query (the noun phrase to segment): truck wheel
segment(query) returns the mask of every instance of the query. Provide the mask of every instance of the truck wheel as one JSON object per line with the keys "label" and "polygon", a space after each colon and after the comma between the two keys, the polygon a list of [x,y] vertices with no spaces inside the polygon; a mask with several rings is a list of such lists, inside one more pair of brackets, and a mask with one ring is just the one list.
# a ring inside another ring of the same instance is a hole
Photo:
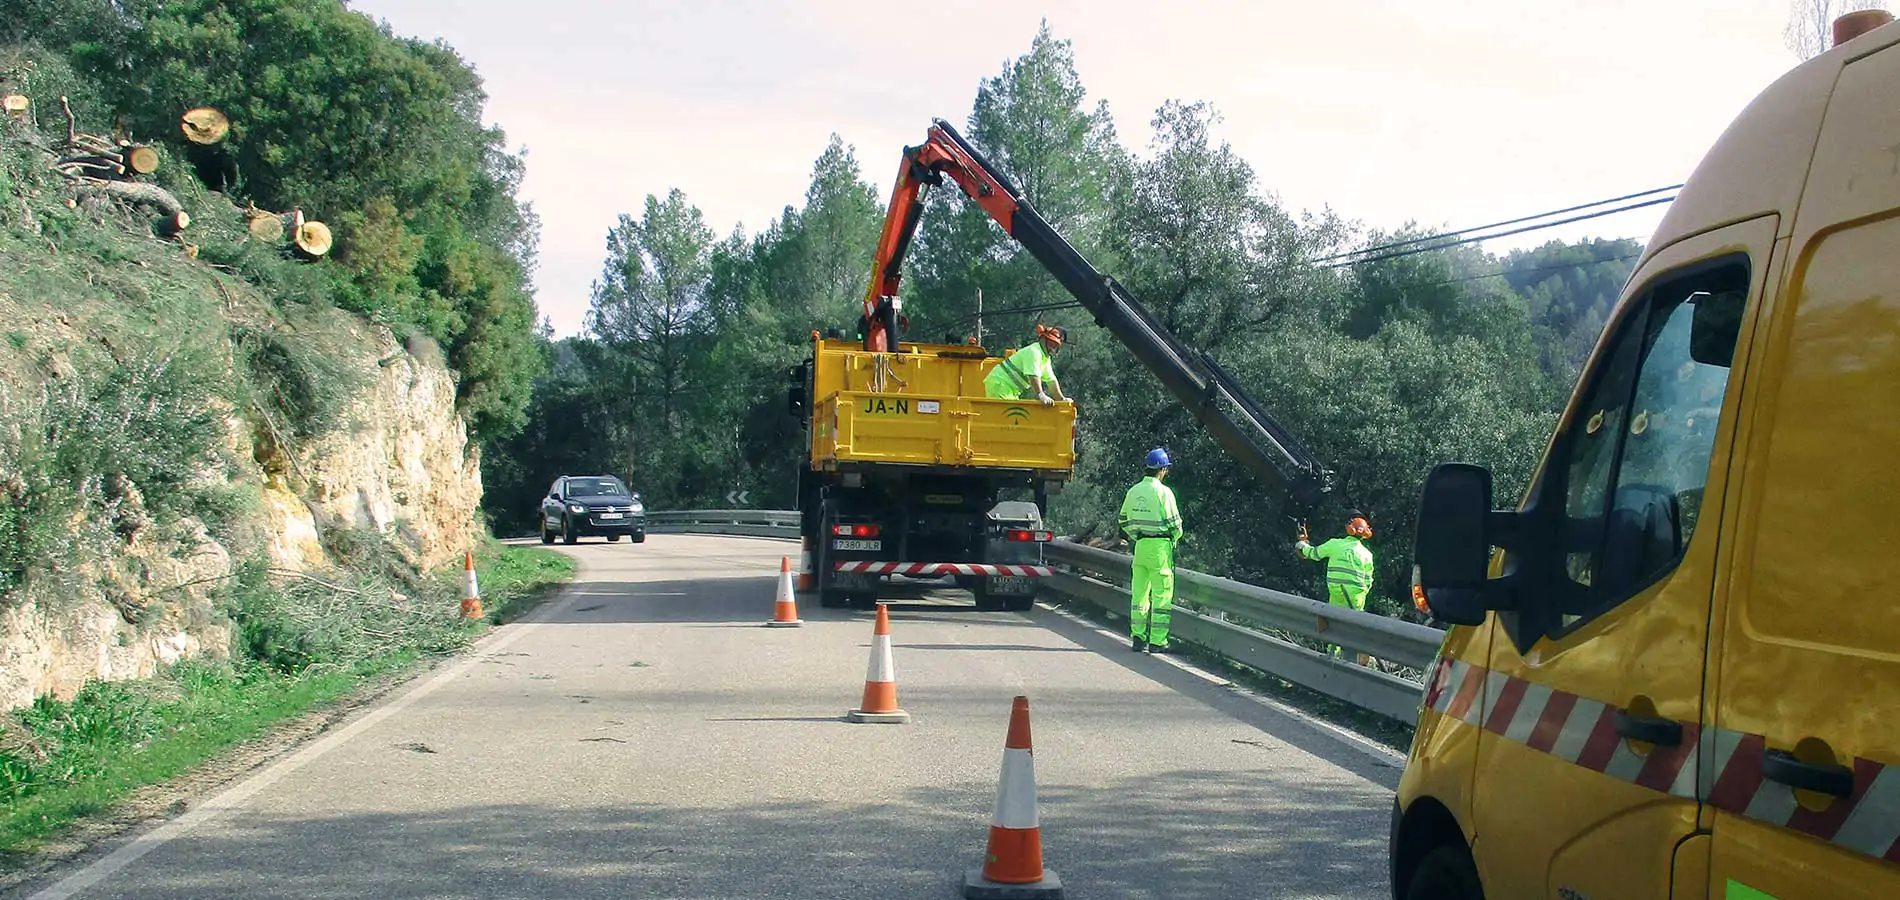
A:
{"label": "truck wheel", "polygon": [[622,535],[616,533],[606,535],[607,542],[617,542],[621,539]]}
{"label": "truck wheel", "polygon": [[850,605],[851,597],[847,592],[836,590],[822,590],[819,595],[820,606],[824,608],[846,608]]}
{"label": "truck wheel", "polygon": [[1035,601],[1035,594],[1008,598],[1004,608],[1010,611],[1023,612],[1033,609]]}
{"label": "truck wheel", "polygon": [[544,514],[540,521],[540,542],[545,545],[550,545],[554,543],[554,535],[549,531],[547,520]]}
{"label": "truck wheel", "polygon": [[564,517],[562,528],[562,539],[564,544],[571,545],[576,544],[578,540],[578,536],[574,529],[571,518]]}
{"label": "truck wheel", "polygon": [[633,535],[632,540],[633,543],[644,543],[646,540],[646,534],[642,532],[637,534]]}
{"label": "truck wheel", "polygon": [[1005,599],[992,596],[987,589],[980,583],[970,588],[975,604],[976,609],[982,611],[996,611],[1004,608]]}
{"label": "truck wheel", "polygon": [[873,610],[877,607],[878,595],[873,591],[856,591],[849,594],[849,603],[853,608]]}
{"label": "truck wheel", "polygon": [[1463,845],[1453,844],[1438,847],[1425,855],[1416,866],[1404,894],[1404,900],[1483,900],[1483,892],[1476,869],[1468,850]]}

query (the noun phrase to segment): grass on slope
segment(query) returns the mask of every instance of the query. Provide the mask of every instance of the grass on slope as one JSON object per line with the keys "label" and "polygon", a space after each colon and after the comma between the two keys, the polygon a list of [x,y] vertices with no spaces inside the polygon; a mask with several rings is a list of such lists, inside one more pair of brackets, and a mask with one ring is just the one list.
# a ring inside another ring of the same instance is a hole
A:
{"label": "grass on slope", "polygon": [[[173,778],[284,721],[344,700],[381,678],[397,673],[430,655],[425,648],[410,647],[340,666],[315,665],[290,673],[252,660],[183,663],[148,681],[92,682],[69,702],[45,697],[0,719],[0,858],[25,852],[82,818],[107,812],[133,789]],[[542,549],[490,544],[478,553],[478,572],[491,623],[516,618],[573,575],[573,560]],[[484,625],[466,624],[461,631],[463,644],[479,635]]]}

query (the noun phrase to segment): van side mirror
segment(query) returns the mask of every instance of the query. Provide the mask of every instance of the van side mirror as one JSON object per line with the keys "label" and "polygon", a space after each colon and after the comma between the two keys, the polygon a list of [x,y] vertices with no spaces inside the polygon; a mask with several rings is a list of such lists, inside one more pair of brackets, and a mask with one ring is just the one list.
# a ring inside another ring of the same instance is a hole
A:
{"label": "van side mirror", "polygon": [[1415,538],[1415,559],[1419,585],[1433,616],[1450,624],[1481,625],[1488,610],[1498,607],[1499,592],[1488,580],[1490,550],[1494,542],[1488,532],[1492,516],[1492,474],[1482,466],[1459,463],[1439,464],[1429,475],[1422,494]]}

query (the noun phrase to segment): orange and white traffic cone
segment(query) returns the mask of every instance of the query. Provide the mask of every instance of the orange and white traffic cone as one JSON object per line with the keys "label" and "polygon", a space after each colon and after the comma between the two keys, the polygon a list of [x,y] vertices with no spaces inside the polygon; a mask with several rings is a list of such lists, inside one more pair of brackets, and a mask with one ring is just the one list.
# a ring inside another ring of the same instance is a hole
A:
{"label": "orange and white traffic cone", "polygon": [[789,557],[782,557],[781,571],[777,587],[774,618],[764,624],[771,627],[795,627],[802,626],[803,622],[798,618],[793,587],[793,576]]}
{"label": "orange and white traffic cone", "polygon": [[849,721],[863,723],[900,724],[909,722],[909,714],[898,706],[892,652],[890,624],[886,604],[878,603],[866,680],[860,708],[850,710],[847,715]]}
{"label": "orange and white traffic cone", "polygon": [[483,606],[479,594],[477,577],[471,553],[465,553],[465,576],[463,597],[461,601],[461,614],[464,619],[481,619],[484,615]]}
{"label": "orange and white traffic cone", "polygon": [[984,866],[967,871],[962,896],[976,900],[1012,900],[1018,898],[1061,898],[1064,890],[1058,874],[1043,867],[1028,701],[1025,696],[1016,696],[1013,702]]}

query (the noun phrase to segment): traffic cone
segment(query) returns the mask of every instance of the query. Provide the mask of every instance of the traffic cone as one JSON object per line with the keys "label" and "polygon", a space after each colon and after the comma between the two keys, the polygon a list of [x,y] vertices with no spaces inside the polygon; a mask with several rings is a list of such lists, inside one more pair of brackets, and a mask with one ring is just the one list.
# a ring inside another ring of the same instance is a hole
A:
{"label": "traffic cone", "polygon": [[461,601],[461,614],[464,619],[479,619],[484,617],[483,605],[479,595],[477,577],[471,553],[465,553],[465,576],[463,597]]}
{"label": "traffic cone", "polygon": [[893,664],[890,626],[886,604],[878,603],[877,613],[861,707],[847,712],[848,721],[863,723],[903,724],[909,722],[909,714],[898,706]]}
{"label": "traffic cone", "polygon": [[802,626],[803,622],[798,618],[793,587],[793,577],[789,557],[782,557],[781,571],[777,587],[774,618],[764,624],[771,627],[795,627]]}
{"label": "traffic cone", "polygon": [[977,900],[1013,900],[1017,898],[1063,898],[1063,886],[1056,872],[1043,868],[1028,702],[1025,696],[1016,696],[1013,701],[984,866],[966,872],[963,896]]}

